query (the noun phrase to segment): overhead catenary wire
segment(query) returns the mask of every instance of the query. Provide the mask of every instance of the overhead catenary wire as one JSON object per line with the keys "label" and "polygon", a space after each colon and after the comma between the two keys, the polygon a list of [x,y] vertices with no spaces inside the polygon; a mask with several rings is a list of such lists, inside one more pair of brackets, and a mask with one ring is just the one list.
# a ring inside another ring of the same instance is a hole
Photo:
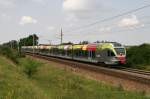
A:
{"label": "overhead catenary wire", "polygon": [[108,18],[102,19],[104,20],[99,20],[97,21],[83,26],[75,28],[74,29],[65,31],[66,32],[70,32],[75,31],[86,28],[93,26],[99,23],[101,23],[115,19],[119,17],[127,15],[141,10],[146,8],[150,7],[150,4],[143,6],[129,11],[116,15]]}
{"label": "overhead catenary wire", "polygon": [[[117,31],[117,33],[120,32],[132,31],[136,30],[141,29],[149,28],[150,22],[148,22],[144,24],[146,26],[141,27],[143,26],[139,27],[134,27],[132,28],[131,26],[131,28],[119,30],[114,31],[112,31],[116,33]],[[92,36],[94,32],[98,32],[96,31],[92,31],[92,32],[88,32],[88,34],[91,34],[92,33]],[[74,36],[75,37],[80,37],[82,35],[78,36],[80,35],[76,36],[78,35]],[[71,36],[67,36],[67,38],[70,37],[68,38],[73,38]],[[107,34],[111,32],[109,31],[108,31]],[[84,33],[83,35],[85,36]],[[106,32],[105,33],[106,35]]]}
{"label": "overhead catenary wire", "polygon": [[[136,26],[131,26],[131,28],[129,28],[128,29],[126,28],[126,29],[124,29],[125,31],[128,31],[135,28],[139,28],[139,27],[136,27],[140,25],[146,25],[150,21],[146,19],[150,19],[150,16],[142,16],[138,18],[142,18],[142,19],[139,19],[143,21],[142,24],[141,23]],[[116,32],[116,31],[112,31],[112,29],[118,28],[117,27],[119,27],[119,22],[118,23],[113,23],[111,25],[110,24],[109,25],[103,25],[98,27],[102,27],[102,28],[110,28],[112,32]],[[67,33],[67,35],[65,35],[65,38],[66,36],[68,37],[69,36],[69,37],[80,37],[81,35],[78,35],[78,33],[84,32],[84,30],[80,31],[80,32],[77,32],[73,34],[69,34],[70,32],[66,32]],[[92,32],[98,32],[99,33],[99,32],[110,32],[110,31],[98,31],[98,30],[95,30],[91,32],[92,33]],[[123,31],[123,30],[117,30],[118,33],[119,31]],[[84,33],[83,34],[85,34],[85,33],[87,34],[87,32]],[[143,23],[144,21],[145,23]],[[89,31],[88,32],[89,32]],[[88,33],[89,34],[89,33]],[[60,38],[59,39],[60,39]]]}

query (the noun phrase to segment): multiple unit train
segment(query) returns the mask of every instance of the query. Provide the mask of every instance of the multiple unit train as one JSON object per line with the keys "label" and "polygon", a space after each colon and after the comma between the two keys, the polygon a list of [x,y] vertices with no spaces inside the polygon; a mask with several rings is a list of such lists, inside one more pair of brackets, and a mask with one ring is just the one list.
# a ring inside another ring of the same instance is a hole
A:
{"label": "multiple unit train", "polygon": [[25,52],[33,53],[43,55],[55,57],[58,57],[68,59],[80,61],[86,62],[97,63],[102,63],[110,65],[125,64],[126,64],[126,52],[125,47],[120,44],[115,42],[110,42],[112,43],[101,43],[87,44],[79,45],[81,44],[59,45],[47,45],[29,46],[24,46],[22,47],[22,51]]}

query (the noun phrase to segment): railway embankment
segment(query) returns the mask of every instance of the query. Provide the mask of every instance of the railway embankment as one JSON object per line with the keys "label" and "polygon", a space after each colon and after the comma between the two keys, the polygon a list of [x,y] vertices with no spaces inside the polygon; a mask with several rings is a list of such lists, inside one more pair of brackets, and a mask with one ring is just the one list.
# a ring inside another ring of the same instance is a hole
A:
{"label": "railway embankment", "polygon": [[[57,99],[59,98],[64,99],[68,98],[70,99],[74,99],[79,98],[77,99],[82,99],[86,98],[87,99],[100,99],[98,98],[106,99],[112,99],[116,98],[123,99],[145,99],[150,97],[144,92],[137,92],[125,91],[122,87],[122,86],[113,87],[102,82],[96,81],[92,79],[87,78],[87,76],[85,76],[77,75],[80,73],[71,72],[75,70],[71,69],[67,69],[69,68],[65,67],[67,65],[60,64],[39,59],[31,58],[19,58],[18,60],[19,64],[16,64],[9,59],[3,56],[0,56],[0,89],[1,87],[0,94],[0,98],[5,99],[15,99],[19,98],[24,99]],[[59,67],[64,67],[65,68],[61,68]]]}
{"label": "railway embankment", "polygon": [[[82,76],[89,77],[98,81],[100,81],[116,86],[121,86],[123,89],[128,90],[132,90],[142,92],[150,93],[150,88],[149,83],[150,85],[150,79],[149,75],[144,75],[140,73],[140,74],[134,71],[135,72],[114,69],[112,68],[106,68],[97,66],[84,63],[77,62],[73,61],[60,59],[56,58],[48,57],[34,54],[34,58],[35,57],[57,63],[61,66],[64,67],[60,64],[64,64],[65,68],[71,68],[71,72],[72,70],[76,72],[78,75],[78,73],[82,75]],[[31,53],[30,55],[32,55]]]}

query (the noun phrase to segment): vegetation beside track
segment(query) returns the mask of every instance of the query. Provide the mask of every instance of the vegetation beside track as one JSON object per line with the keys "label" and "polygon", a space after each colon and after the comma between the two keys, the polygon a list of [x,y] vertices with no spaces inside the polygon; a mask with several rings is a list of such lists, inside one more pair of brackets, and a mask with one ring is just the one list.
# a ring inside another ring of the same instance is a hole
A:
{"label": "vegetation beside track", "polygon": [[17,64],[18,63],[18,59],[19,55],[17,52],[17,51],[14,50],[9,48],[9,47],[0,46],[0,54],[3,55],[11,60],[15,63]]}
{"label": "vegetation beside track", "polygon": [[150,71],[150,44],[143,44],[139,46],[134,46],[129,48],[128,50],[127,48],[127,66],[134,68],[148,70]]}
{"label": "vegetation beside track", "polygon": [[15,64],[11,61],[10,60],[5,58],[5,57],[0,56],[0,99],[44,99],[45,97],[43,92],[39,87],[32,83],[32,80],[31,82],[23,71],[22,73],[22,70],[20,66]]}
{"label": "vegetation beside track", "polygon": [[2,55],[6,57],[16,64],[20,63],[18,61],[19,58],[24,57],[26,56],[22,53],[19,53],[18,50],[9,48],[10,47],[4,46],[0,46],[0,55]]}
{"label": "vegetation beside track", "polygon": [[[19,58],[18,60],[19,64],[15,64],[11,61],[0,55],[0,99],[148,99],[143,93],[129,92],[123,90],[121,86],[118,86],[118,88],[116,88],[91,80],[89,80],[83,77],[78,76],[64,69],[59,68],[48,62],[39,61],[28,58]],[[30,71],[31,73],[28,72]]]}

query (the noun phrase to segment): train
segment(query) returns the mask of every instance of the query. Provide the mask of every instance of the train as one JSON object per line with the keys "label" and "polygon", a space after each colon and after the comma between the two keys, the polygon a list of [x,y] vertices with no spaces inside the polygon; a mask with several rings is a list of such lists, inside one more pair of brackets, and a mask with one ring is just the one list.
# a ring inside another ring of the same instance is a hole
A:
{"label": "train", "polygon": [[57,45],[46,45],[28,46],[23,46],[21,47],[21,51],[27,53],[32,53],[37,54],[44,55],[52,57],[56,57],[61,58],[73,60],[85,62],[94,63],[98,64],[103,63],[107,65],[118,65],[122,64],[122,65],[126,64],[126,50],[124,46],[119,43],[115,42],[109,42],[107,43],[100,43],[82,44],[75,44]]}

